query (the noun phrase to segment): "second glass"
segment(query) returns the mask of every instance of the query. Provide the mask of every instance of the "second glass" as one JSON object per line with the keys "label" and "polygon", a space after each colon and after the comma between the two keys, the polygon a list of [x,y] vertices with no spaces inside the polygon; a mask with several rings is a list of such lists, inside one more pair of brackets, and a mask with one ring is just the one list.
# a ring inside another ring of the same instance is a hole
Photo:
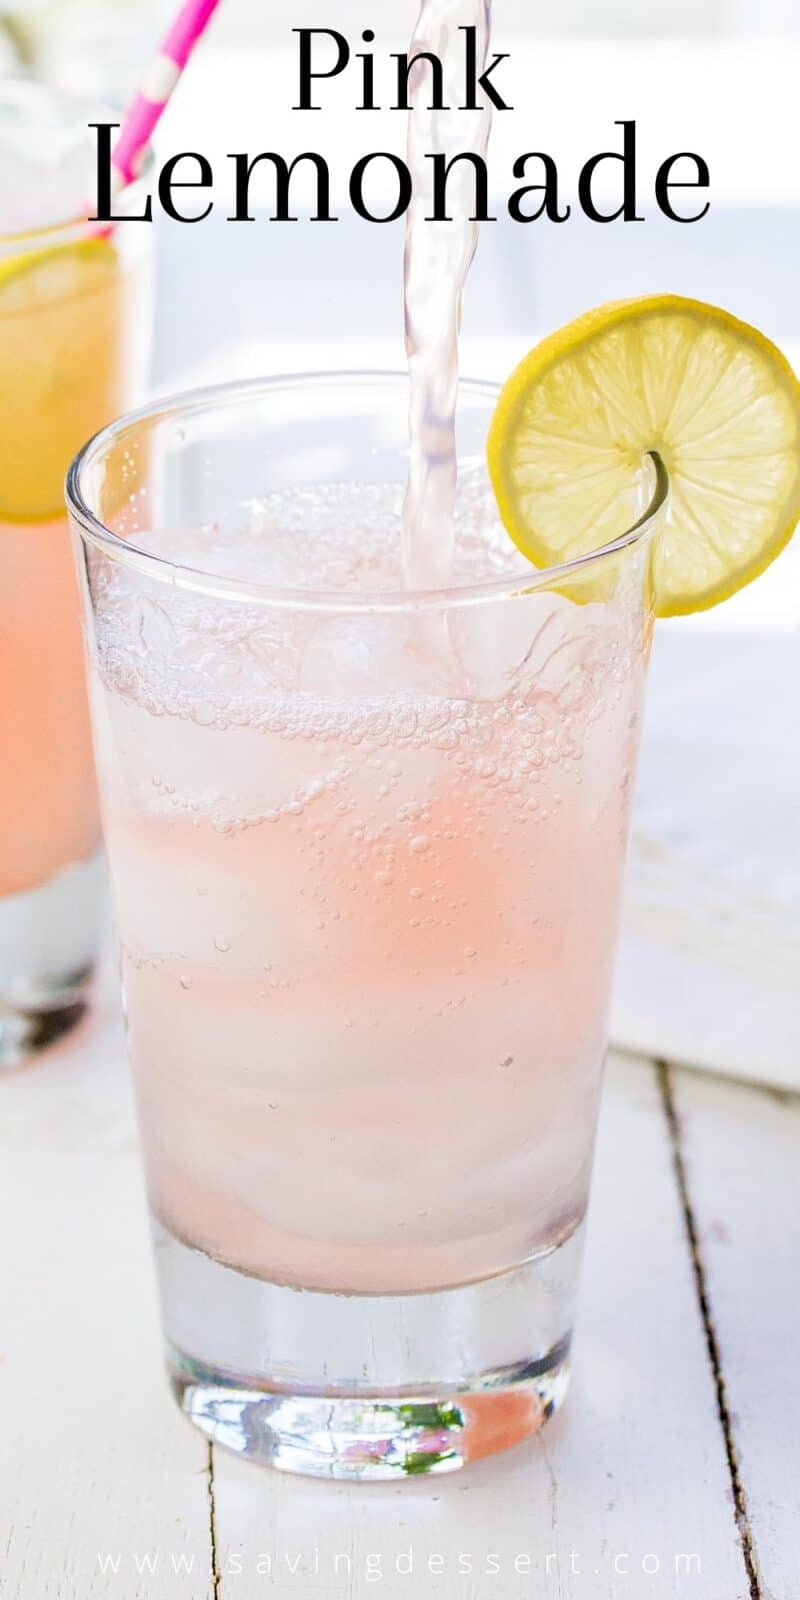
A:
{"label": "second glass", "polygon": [[649,512],[606,551],[544,574],[526,565],[499,526],[483,463],[494,389],[463,384],[459,412],[458,560],[450,590],[408,594],[400,582],[401,505],[407,462],[407,381],[368,374],[232,386],[152,407],[99,434],[73,465],[68,494],[83,574],[96,746],[172,1385],[185,1412],[215,1442],[290,1470],[342,1477],[387,1477],[457,1467],[534,1433],[564,1395],[600,1083],[625,846],[651,626],[649,546],[666,490],[658,470]]}
{"label": "second glass", "polygon": [[[80,215],[91,168],[89,123],[103,113],[96,106],[31,82],[6,80],[0,86],[0,742],[0,1068],[17,1066],[70,1027],[82,1014],[96,951],[102,875],[99,820],[93,768],[75,570],[63,505],[63,481],[71,456],[86,437],[141,396],[149,344],[149,229],[100,232]],[[44,217],[44,225],[19,227],[19,218]]]}

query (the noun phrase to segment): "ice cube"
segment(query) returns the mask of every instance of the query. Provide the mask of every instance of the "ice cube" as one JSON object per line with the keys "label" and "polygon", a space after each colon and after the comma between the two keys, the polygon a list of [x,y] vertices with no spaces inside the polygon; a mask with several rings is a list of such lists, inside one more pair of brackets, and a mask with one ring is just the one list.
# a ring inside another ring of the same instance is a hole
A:
{"label": "ice cube", "polygon": [[0,234],[20,233],[70,221],[80,215],[94,194],[95,180],[94,134],[87,124],[87,108],[83,102],[26,80],[9,79],[0,83]]}
{"label": "ice cube", "polygon": [[448,620],[451,644],[460,665],[465,693],[479,700],[501,699],[516,687],[525,673],[535,643],[552,625],[552,618],[557,602],[551,594],[526,594],[522,589],[519,595],[452,610]]}
{"label": "ice cube", "polygon": [[301,688],[332,698],[373,698],[411,690],[421,694],[434,691],[436,687],[431,668],[415,635],[412,619],[402,614],[383,613],[320,618],[306,649],[301,674]]}

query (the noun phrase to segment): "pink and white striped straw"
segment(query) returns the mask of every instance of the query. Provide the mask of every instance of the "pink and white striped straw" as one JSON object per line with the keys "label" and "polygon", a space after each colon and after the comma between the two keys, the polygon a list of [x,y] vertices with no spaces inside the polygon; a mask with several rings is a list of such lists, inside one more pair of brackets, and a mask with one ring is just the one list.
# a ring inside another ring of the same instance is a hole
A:
{"label": "pink and white striped straw", "polygon": [[142,155],[196,45],[221,0],[185,0],[170,26],[156,55],[145,72],[138,91],[123,118],[119,135],[111,155],[112,175],[112,191],[118,192],[136,177]]}

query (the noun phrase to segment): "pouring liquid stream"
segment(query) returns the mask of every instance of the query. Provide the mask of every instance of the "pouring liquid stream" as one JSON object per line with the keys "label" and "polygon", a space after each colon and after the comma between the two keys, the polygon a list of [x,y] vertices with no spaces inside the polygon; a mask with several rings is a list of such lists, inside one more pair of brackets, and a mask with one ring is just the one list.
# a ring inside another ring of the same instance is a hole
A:
{"label": "pouring liquid stream", "polygon": [[[478,242],[479,224],[473,219],[475,178],[472,161],[457,161],[447,177],[447,220],[432,222],[435,164],[427,157],[438,153],[450,161],[461,155],[486,156],[492,117],[489,99],[477,112],[462,110],[461,53],[456,47],[460,28],[474,26],[478,74],[485,69],[490,39],[492,0],[423,0],[408,56],[414,61],[409,78],[408,164],[413,183],[413,197],[407,214],[404,266],[405,338],[410,377],[409,472],[403,508],[402,563],[405,586],[410,589],[446,588],[452,573],[457,482],[455,423],[459,362],[459,338],[463,292]],[[442,109],[435,109],[435,82],[426,51],[443,62]]]}

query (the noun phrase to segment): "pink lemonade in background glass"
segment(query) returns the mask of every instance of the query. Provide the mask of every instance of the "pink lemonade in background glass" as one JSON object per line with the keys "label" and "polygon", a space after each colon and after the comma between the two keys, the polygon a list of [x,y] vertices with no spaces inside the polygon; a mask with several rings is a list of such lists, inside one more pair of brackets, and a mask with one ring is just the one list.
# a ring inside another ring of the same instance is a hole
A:
{"label": "pink lemonade in background glass", "polygon": [[90,120],[96,108],[32,84],[7,79],[0,87],[0,748],[5,776],[0,793],[0,1065],[14,1065],[73,1021],[82,1008],[87,977],[95,954],[99,831],[74,562],[63,506],[63,475],[78,444],[122,409],[140,387],[146,324],[141,263],[142,241],[95,238],[86,224],[76,222],[91,176]]}

